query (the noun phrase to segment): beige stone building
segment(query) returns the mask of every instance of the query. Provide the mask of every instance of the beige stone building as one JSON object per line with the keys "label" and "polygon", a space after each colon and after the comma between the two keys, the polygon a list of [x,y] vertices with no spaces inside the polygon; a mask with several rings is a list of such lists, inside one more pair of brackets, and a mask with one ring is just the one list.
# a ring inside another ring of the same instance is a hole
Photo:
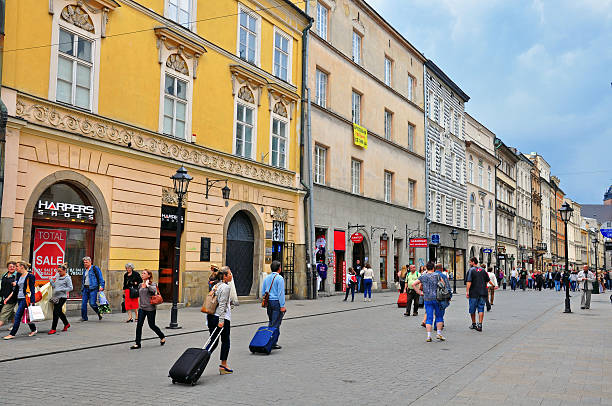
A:
{"label": "beige stone building", "polygon": [[[342,276],[345,268],[369,261],[375,271],[375,282],[379,288],[389,287],[398,268],[406,264],[423,262],[426,257],[425,249],[409,249],[408,238],[424,236],[425,184],[423,74],[424,56],[366,3],[359,0],[340,1],[320,0],[313,3],[310,13],[316,19],[311,31],[308,65],[312,107],[311,115],[313,147],[314,205],[315,238],[318,243],[317,263],[325,262],[328,267],[328,277],[324,288],[327,292],[342,291]],[[354,242],[349,237],[356,233],[363,235]]]}

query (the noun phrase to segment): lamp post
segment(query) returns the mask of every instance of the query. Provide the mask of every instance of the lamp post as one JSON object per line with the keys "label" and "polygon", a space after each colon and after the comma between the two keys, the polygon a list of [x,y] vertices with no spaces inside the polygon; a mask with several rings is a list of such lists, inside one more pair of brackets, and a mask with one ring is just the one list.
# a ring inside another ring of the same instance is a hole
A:
{"label": "lamp post", "polygon": [[565,308],[564,313],[571,313],[570,303],[569,286],[569,268],[568,249],[567,226],[572,216],[572,212],[574,211],[568,203],[564,202],[562,206],[559,210],[561,218],[564,223],[565,227],[565,277],[566,291]]}
{"label": "lamp post", "polygon": [[597,274],[598,266],[598,248],[599,240],[597,236],[598,235],[596,235],[593,241],[594,246],[595,250],[595,274]]}
{"label": "lamp post", "polygon": [[187,170],[182,165],[171,178],[173,180],[174,192],[176,193],[178,202],[177,209],[177,217],[174,264],[173,275],[173,291],[170,325],[166,328],[173,329],[177,329],[181,328],[178,324],[178,308],[179,282],[180,248],[182,229],[182,208],[183,198],[188,189],[189,183],[193,178],[187,172]]}
{"label": "lamp post", "polygon": [[451,236],[453,241],[453,294],[457,293],[456,286],[456,281],[457,277],[456,272],[456,242],[459,234],[457,230],[453,229],[450,233]]}

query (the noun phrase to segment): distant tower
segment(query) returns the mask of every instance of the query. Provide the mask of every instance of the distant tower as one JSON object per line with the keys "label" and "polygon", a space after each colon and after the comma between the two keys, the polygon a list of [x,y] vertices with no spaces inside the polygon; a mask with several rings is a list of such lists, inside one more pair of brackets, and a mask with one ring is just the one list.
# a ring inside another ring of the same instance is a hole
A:
{"label": "distant tower", "polygon": [[604,205],[612,205],[612,184],[604,195]]}

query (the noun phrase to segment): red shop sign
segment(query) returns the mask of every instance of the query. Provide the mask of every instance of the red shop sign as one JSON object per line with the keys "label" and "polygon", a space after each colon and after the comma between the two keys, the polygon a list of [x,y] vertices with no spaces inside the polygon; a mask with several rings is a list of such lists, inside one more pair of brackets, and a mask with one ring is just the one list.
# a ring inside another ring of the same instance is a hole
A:
{"label": "red shop sign", "polygon": [[409,246],[412,248],[427,248],[428,246],[428,239],[426,238],[411,238],[409,241]]}
{"label": "red shop sign", "polygon": [[357,232],[351,235],[351,241],[356,244],[360,243],[363,241],[364,237],[361,233]]}
{"label": "red shop sign", "polygon": [[64,263],[65,250],[66,244],[67,230],[55,229],[48,229],[38,228],[35,232],[34,246],[33,251],[33,269],[39,281],[48,281],[54,274],[59,265]]}

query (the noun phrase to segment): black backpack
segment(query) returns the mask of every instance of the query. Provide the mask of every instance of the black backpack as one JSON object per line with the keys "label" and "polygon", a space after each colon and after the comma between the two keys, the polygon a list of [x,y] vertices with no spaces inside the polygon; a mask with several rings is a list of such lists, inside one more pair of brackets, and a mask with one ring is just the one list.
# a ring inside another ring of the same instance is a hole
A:
{"label": "black backpack", "polygon": [[447,289],[444,279],[439,275],[438,276],[437,288],[436,295],[436,299],[439,301],[446,301],[450,299],[451,298],[451,294],[449,289]]}

